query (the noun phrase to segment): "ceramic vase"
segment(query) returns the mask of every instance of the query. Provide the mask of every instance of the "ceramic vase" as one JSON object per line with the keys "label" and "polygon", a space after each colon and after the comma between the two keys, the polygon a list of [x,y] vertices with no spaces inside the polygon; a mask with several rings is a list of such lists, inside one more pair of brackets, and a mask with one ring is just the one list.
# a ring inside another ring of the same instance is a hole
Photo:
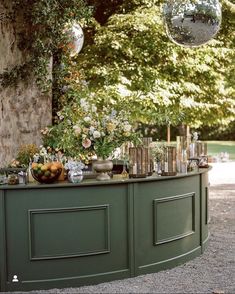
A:
{"label": "ceramic vase", "polygon": [[101,181],[105,180],[109,180],[110,178],[109,172],[112,171],[113,167],[113,162],[110,160],[105,159],[101,158],[98,158],[97,160],[93,162],[93,168],[98,174],[96,178],[97,180]]}

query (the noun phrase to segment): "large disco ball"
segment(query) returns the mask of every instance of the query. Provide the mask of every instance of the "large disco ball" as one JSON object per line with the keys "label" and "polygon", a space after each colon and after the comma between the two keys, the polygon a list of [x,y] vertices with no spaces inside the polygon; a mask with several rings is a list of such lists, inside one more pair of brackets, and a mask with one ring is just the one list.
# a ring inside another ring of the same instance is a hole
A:
{"label": "large disco ball", "polygon": [[202,45],[206,43],[214,37],[218,31],[220,27],[222,17],[221,8],[220,4],[218,0],[168,0],[163,6],[163,15],[167,34],[172,41],[179,45],[187,47],[196,47]]}
{"label": "large disco ball", "polygon": [[79,23],[74,23],[73,25],[68,28],[66,28],[65,32],[67,35],[69,39],[68,47],[69,47],[70,56],[74,56],[80,52],[83,46],[84,42],[84,34],[82,28]]}

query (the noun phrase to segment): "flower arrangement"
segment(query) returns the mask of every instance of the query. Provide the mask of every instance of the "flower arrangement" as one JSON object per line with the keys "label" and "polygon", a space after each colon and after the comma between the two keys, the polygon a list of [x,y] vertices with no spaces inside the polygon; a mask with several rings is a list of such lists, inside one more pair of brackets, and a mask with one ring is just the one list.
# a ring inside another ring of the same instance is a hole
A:
{"label": "flower arrangement", "polygon": [[66,107],[61,111],[57,113],[60,120],[59,124],[47,129],[44,133],[44,140],[50,145],[49,141],[54,142],[55,136],[59,135],[59,139],[57,142],[57,148],[61,149],[67,155],[85,162],[90,159],[95,155],[98,157],[107,158],[112,155],[115,149],[124,143],[130,141],[137,141],[139,136],[135,131],[129,120],[129,112],[123,109],[119,110],[99,105],[82,98],[78,103],[74,103],[70,106]]}
{"label": "flower arrangement", "polygon": [[68,161],[64,166],[65,169],[68,170],[81,170],[85,168],[85,166],[81,161],[69,160]]}
{"label": "flower arrangement", "polygon": [[33,155],[33,162],[43,163],[55,161],[61,162],[63,165],[67,160],[67,159],[64,155],[58,148],[54,149],[49,146],[46,147],[42,145],[39,146],[38,152]]}

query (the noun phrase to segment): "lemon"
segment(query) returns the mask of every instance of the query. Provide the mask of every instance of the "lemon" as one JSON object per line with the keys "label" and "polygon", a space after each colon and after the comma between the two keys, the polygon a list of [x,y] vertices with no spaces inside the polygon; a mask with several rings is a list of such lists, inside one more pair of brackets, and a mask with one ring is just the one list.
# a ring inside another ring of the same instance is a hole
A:
{"label": "lemon", "polygon": [[41,171],[47,171],[48,167],[46,165],[42,165],[41,167]]}

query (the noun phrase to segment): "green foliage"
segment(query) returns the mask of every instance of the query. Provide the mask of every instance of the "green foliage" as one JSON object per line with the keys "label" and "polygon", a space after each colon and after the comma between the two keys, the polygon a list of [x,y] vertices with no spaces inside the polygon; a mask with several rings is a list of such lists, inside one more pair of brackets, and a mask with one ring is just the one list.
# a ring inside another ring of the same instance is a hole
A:
{"label": "green foliage", "polygon": [[198,133],[200,134],[200,138],[203,140],[230,140],[235,141],[235,120],[228,125],[215,125],[211,127],[205,126],[201,128],[197,129]]}
{"label": "green foliage", "polygon": [[7,68],[0,76],[1,83],[4,87],[16,84],[20,80],[28,79],[34,74],[37,79],[37,83],[43,90],[47,90],[51,85],[51,81],[48,77],[49,72],[50,60],[54,54],[62,50],[61,46],[68,43],[68,37],[63,33],[66,24],[83,19],[88,19],[92,10],[87,6],[83,0],[14,0],[12,3],[12,22],[18,35],[18,46],[25,58],[25,63],[16,66],[12,68]]}
{"label": "green foliage", "polygon": [[33,160],[33,156],[37,153],[39,152],[39,151],[38,147],[34,144],[28,144],[20,146],[20,147],[17,154],[16,160],[18,160],[21,166],[28,166],[30,162],[31,161]]}
{"label": "green foliage", "polygon": [[[96,15],[96,20],[88,25],[87,30],[94,33],[88,36],[87,45],[82,52],[76,57],[76,63],[71,66],[69,79],[73,84],[73,78],[78,72],[88,84],[92,92],[106,91],[107,95],[106,103],[114,103],[122,105],[127,101],[134,120],[147,124],[177,124],[181,121],[195,127],[204,125],[225,124],[234,120],[235,106],[234,73],[233,67],[234,55],[234,36],[232,22],[232,14],[227,8],[223,7],[224,19],[222,28],[217,38],[202,47],[190,49],[181,47],[172,43],[165,34],[160,7],[162,3],[161,1],[147,1],[133,0],[131,1],[123,1],[122,5],[116,7],[115,13],[111,15],[105,22]],[[107,6],[108,15],[110,11]]]}
{"label": "green foliage", "polygon": [[[89,92],[82,92],[83,98],[89,98],[90,94],[99,105],[108,105],[117,109],[129,109],[131,120],[138,125],[175,125],[182,123],[195,127],[218,125],[223,126],[233,122],[235,118],[235,73],[234,68],[235,54],[234,48],[235,42],[234,4],[227,0],[222,0],[223,16],[222,27],[217,37],[206,45],[198,48],[184,48],[171,43],[165,33],[161,11],[162,0],[112,0],[108,1],[88,0],[88,6],[81,0],[38,0],[19,0],[14,2],[13,11],[18,18],[22,17],[27,24],[26,29],[21,29],[20,48],[29,56],[26,63],[6,72],[2,77],[3,83],[8,84],[19,78],[27,77],[29,72],[35,73],[38,78],[38,83],[45,86],[45,82],[50,83],[46,78],[49,58],[53,55],[53,100],[54,116],[57,111],[73,101],[84,85],[88,84]],[[85,45],[82,51],[78,56],[70,58],[63,45],[67,42],[63,32],[65,24],[80,19],[90,20],[82,22],[85,34]],[[63,128],[62,121],[52,130],[53,134],[49,145],[57,145],[57,139]],[[90,6],[94,7],[94,18],[90,18]],[[67,143],[65,138],[65,144],[73,144],[71,141]]]}

